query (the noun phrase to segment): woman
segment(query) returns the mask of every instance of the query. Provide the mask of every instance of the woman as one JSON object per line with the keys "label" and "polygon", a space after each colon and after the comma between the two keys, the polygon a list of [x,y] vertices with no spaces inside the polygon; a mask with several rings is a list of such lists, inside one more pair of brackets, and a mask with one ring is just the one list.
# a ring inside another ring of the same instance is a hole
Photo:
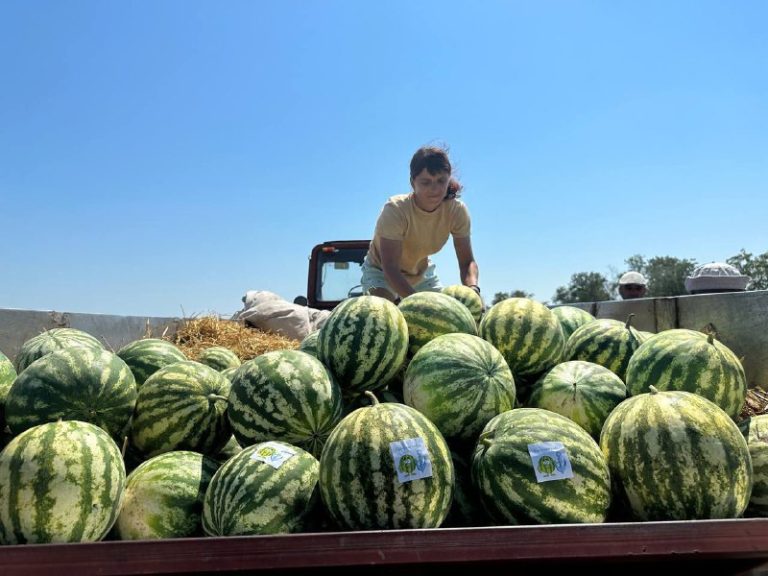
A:
{"label": "woman", "polygon": [[461,282],[478,292],[478,267],[473,255],[470,238],[470,216],[464,203],[458,198],[463,188],[452,175],[452,169],[446,150],[436,147],[421,147],[412,157],[410,167],[411,193],[391,197],[385,204],[377,221],[374,236],[362,268],[362,287],[365,293],[385,298],[396,303],[402,298],[419,291],[439,291],[442,287],[428,256],[439,252],[451,235],[459,266]]}

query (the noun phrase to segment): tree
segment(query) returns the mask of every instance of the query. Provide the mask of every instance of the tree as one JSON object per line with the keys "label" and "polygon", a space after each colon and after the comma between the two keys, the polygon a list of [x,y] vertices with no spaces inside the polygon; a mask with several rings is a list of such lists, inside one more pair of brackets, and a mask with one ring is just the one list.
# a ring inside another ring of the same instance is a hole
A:
{"label": "tree", "polygon": [[608,300],[611,299],[610,281],[601,274],[596,272],[581,272],[572,275],[568,287],[558,287],[552,302],[559,304],[564,304],[578,302],[588,302]]}
{"label": "tree", "polygon": [[696,260],[682,259],[669,256],[659,257],[654,257],[646,261],[642,255],[634,255],[625,260],[629,270],[640,272],[645,276],[648,282],[647,297],[657,297],[674,296],[687,294],[685,287],[685,280],[693,271],[697,265]]}
{"label": "tree", "polygon": [[522,290],[515,290],[509,293],[505,292],[499,292],[495,293],[493,299],[491,303],[493,305],[504,300],[508,298],[514,297],[521,298],[533,298],[534,294],[532,293],[528,293]]}
{"label": "tree", "polygon": [[756,257],[742,249],[737,255],[727,259],[726,262],[731,265],[736,267],[741,273],[752,278],[747,288],[750,290],[761,290],[768,289],[768,251]]}

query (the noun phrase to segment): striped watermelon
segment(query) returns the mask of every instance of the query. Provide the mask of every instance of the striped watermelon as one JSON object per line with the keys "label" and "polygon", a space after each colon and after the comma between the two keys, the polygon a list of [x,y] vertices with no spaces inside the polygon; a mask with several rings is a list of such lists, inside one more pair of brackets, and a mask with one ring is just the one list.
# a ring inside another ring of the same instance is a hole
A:
{"label": "striped watermelon", "polygon": [[367,390],[378,390],[384,388],[400,369],[405,360],[408,347],[408,328],[404,317],[396,305],[383,298],[372,296],[362,296],[345,299],[335,308],[320,329],[317,346],[317,356],[331,371],[342,390],[350,394],[361,393]]}
{"label": "striped watermelon", "polygon": [[103,349],[102,344],[93,336],[81,330],[70,328],[55,328],[42,333],[25,341],[22,345],[15,359],[17,372],[20,373],[34,361],[53,351],[75,346],[81,346],[99,349]]}
{"label": "striped watermelon", "polygon": [[63,420],[78,420],[92,423],[103,428],[120,443],[127,432],[137,399],[137,388],[133,374],[127,364],[114,353],[95,347],[74,346],[51,352],[30,365],[15,379],[6,399],[6,419],[11,431],[17,434],[42,423]]}
{"label": "striped watermelon", "polygon": [[680,390],[698,394],[714,402],[736,420],[746,399],[747,389],[746,377],[740,361],[730,349],[710,335],[687,329],[670,329],[655,335],[641,344],[630,359],[626,374],[627,389],[630,395],[636,395],[648,391],[651,384],[658,390]]}
{"label": "striped watermelon", "polygon": [[746,512],[748,516],[768,517],[768,414],[761,414],[747,419],[739,425],[747,441],[753,467],[753,488]]}
{"label": "striped watermelon", "polygon": [[136,380],[137,386],[141,386],[147,378],[161,368],[173,363],[188,360],[183,352],[171,342],[162,339],[149,338],[132,341],[121,348],[115,353],[128,364]]}
{"label": "striped watermelon", "polygon": [[684,520],[734,518],[741,516],[749,502],[753,480],[753,470],[747,443],[733,420],[718,406],[699,395],[683,391],[658,391],[651,386],[651,392],[630,397],[616,407],[606,420],[601,434],[600,445],[608,463],[615,483],[615,492],[628,508],[634,518],[641,520]]}
{"label": "striped watermelon", "polygon": [[220,371],[221,374],[231,381],[239,367],[231,367]]}
{"label": "striped watermelon", "polygon": [[244,446],[273,439],[296,445],[319,457],[323,445],[328,435],[342,417],[342,402],[341,391],[330,372],[317,358],[299,350],[280,350],[264,353],[243,364],[233,379],[229,398],[228,417],[234,434],[240,444]]}
{"label": "striped watermelon", "polygon": [[438,429],[420,412],[402,404],[374,402],[371,406],[358,409],[347,416],[340,422],[328,438],[320,459],[320,493],[326,508],[334,522],[343,529],[355,530],[440,527],[449,512],[454,490],[454,470],[448,446]]}
{"label": "striped watermelon", "polygon": [[403,389],[403,397],[406,404],[420,411],[430,419],[447,439],[474,440],[489,420],[498,414],[514,407],[516,394],[514,378],[501,353],[488,342],[474,335],[459,333],[440,335],[422,347],[411,360],[406,371]]}
{"label": "striped watermelon", "polygon": [[230,385],[230,381],[214,369],[195,361],[176,362],[160,369],[147,379],[139,390],[134,421],[131,430],[131,442],[145,455],[149,457],[173,450],[188,450],[209,454],[216,454],[232,436],[226,412]]}
{"label": "striped watermelon", "polygon": [[566,341],[575,330],[585,324],[595,320],[595,317],[587,311],[575,306],[563,305],[551,308],[552,312],[559,320]]}
{"label": "striped watermelon", "polygon": [[492,306],[484,315],[479,328],[479,335],[492,344],[501,352],[516,378],[537,374],[550,368],[561,361],[564,347],[564,339],[560,323],[550,309],[540,303],[528,298],[508,298]]}
{"label": "striped watermelon", "polygon": [[225,445],[215,454],[210,457],[219,464],[223,463],[243,450],[243,448],[237,441],[234,435],[232,435]]}
{"label": "striped watermelon", "polygon": [[484,309],[484,303],[482,297],[473,289],[463,285],[452,285],[442,288],[442,293],[450,296],[456,299],[466,306],[470,311],[477,325],[481,320]]}
{"label": "striped watermelon", "polygon": [[[511,524],[593,523],[606,521],[611,499],[611,487],[608,467],[597,443],[583,428],[564,416],[539,408],[519,408],[501,414],[490,421],[481,434],[472,458],[472,479],[488,512],[497,520]],[[534,460],[534,454],[539,450],[543,451]],[[571,477],[566,474],[570,465]]]}
{"label": "striped watermelon", "polygon": [[624,381],[627,367],[631,357],[643,340],[642,335],[630,325],[633,315],[632,313],[626,323],[611,319],[598,319],[588,323],[575,330],[567,341],[564,354],[564,360],[579,360],[595,363],[607,368],[616,374]]}
{"label": "striped watermelon", "polygon": [[311,516],[317,499],[316,494],[319,472],[319,463],[315,457],[298,447],[283,442],[271,441],[250,446],[223,464],[213,476],[204,497],[202,522],[205,533],[211,536],[225,536],[287,533],[301,531]]}
{"label": "striped watermelon", "polygon": [[9,390],[17,375],[12,362],[0,351],[0,429],[5,428],[5,422],[4,407]]}
{"label": "striped watermelon", "polygon": [[118,515],[123,499],[126,478],[123,462],[117,445],[104,430],[90,423],[75,421],[62,421],[43,424],[29,429],[14,438],[0,454],[0,543],[9,544],[98,541],[105,537]]}
{"label": "striped watermelon", "polygon": [[319,329],[310,333],[301,341],[298,349],[311,355],[317,357],[317,349],[319,334]]}
{"label": "striped watermelon", "polygon": [[406,320],[409,337],[408,355],[412,356],[416,354],[420,348],[437,336],[450,333],[463,333],[477,335],[477,324],[468,308],[455,298],[442,293],[425,291],[412,294],[403,299],[398,306]]}
{"label": "striped watermelon", "polygon": [[202,535],[201,519],[204,496],[211,478],[218,468],[218,463],[202,454],[189,451],[172,451],[154,457],[144,462],[127,476],[124,501],[115,525],[115,534],[118,539],[127,540],[178,538]]}
{"label": "striped watermelon", "polygon": [[627,390],[623,381],[615,374],[605,367],[590,362],[580,361],[567,361],[555,366],[535,384],[527,405],[531,407],[546,409],[560,414],[574,421],[587,431],[593,438],[598,439],[604,422],[608,415],[627,395]]}
{"label": "striped watermelon", "polygon": [[488,526],[493,524],[482,504],[479,493],[472,483],[471,474],[471,460],[453,449],[451,454],[455,472],[455,484],[454,496],[450,511],[442,526],[443,528]]}
{"label": "striped watermelon", "polygon": [[220,372],[229,368],[236,368],[241,365],[241,361],[235,352],[228,348],[223,346],[214,346],[203,349],[198,358],[199,362],[208,366]]}

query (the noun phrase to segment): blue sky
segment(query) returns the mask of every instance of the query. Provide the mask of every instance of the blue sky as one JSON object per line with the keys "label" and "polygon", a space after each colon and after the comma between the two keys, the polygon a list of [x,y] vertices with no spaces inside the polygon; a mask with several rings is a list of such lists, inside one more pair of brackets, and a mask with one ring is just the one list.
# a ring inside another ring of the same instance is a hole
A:
{"label": "blue sky", "polygon": [[[382,205],[390,195],[408,192],[408,162],[419,145],[447,143],[473,220],[473,243],[484,294],[523,289],[545,302],[577,272],[619,273],[630,255],[679,257],[703,262],[726,259],[743,249],[758,254],[768,250],[768,3],[760,1],[404,1],[79,1],[4,0],[0,6],[0,233],[3,241],[0,308],[163,316],[235,313],[246,290],[271,290],[289,300],[305,292],[309,249],[323,240],[369,238]],[[451,243],[435,259],[444,285],[459,282]]]}

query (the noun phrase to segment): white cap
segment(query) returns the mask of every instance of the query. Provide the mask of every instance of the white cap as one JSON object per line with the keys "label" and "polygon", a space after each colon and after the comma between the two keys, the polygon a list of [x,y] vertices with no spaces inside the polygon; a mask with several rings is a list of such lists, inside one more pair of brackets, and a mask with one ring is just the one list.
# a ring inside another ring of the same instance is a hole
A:
{"label": "white cap", "polygon": [[747,276],[741,274],[740,271],[733,266],[722,262],[713,262],[697,267],[690,276],[686,278],[685,283],[686,290],[690,293],[696,291],[721,290],[744,291],[751,279]]}
{"label": "white cap", "polygon": [[630,271],[621,276],[619,280],[619,285],[624,285],[631,284],[642,285],[644,286],[648,284],[645,278],[642,274],[638,272]]}

